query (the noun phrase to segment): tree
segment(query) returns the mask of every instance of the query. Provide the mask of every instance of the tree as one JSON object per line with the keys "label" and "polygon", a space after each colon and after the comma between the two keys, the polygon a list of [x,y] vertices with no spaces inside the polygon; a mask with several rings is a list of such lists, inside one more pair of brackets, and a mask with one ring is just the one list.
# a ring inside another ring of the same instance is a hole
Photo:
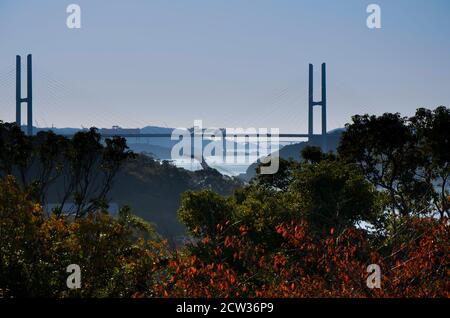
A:
{"label": "tree", "polygon": [[197,192],[189,191],[185,192],[182,197],[182,201],[178,213],[179,220],[184,223],[191,234],[195,237],[204,237],[206,236],[215,237],[216,229],[217,225],[222,224],[234,218],[232,205],[228,203],[226,199],[215,193],[209,190],[203,190]]}
{"label": "tree", "polygon": [[[252,231],[241,225],[241,231],[232,235],[222,235],[224,241],[216,242],[206,239],[194,243],[197,249],[190,248],[190,253],[180,252],[172,255],[162,273],[162,279],[156,281],[152,288],[157,295],[163,297],[271,297],[275,298],[348,297],[356,298],[367,297],[448,297],[450,285],[446,265],[449,260],[448,252],[450,239],[450,228],[447,221],[413,217],[405,226],[404,231],[408,235],[400,244],[390,245],[381,250],[373,246],[370,235],[363,229],[349,227],[340,233],[333,231],[326,233],[318,233],[305,221],[280,224],[275,227],[281,243],[276,249],[269,249],[251,239]],[[370,289],[367,283],[368,274],[367,269],[370,264],[377,264],[381,270],[381,288]],[[226,227],[218,226],[218,231],[223,232]],[[211,251],[205,258],[205,250]]]}
{"label": "tree", "polygon": [[56,210],[63,211],[65,203],[70,202],[74,204],[73,214],[77,217],[81,217],[98,208],[107,205],[107,195],[111,188],[115,176],[125,161],[134,156],[129,150],[125,139],[120,137],[108,138],[102,143],[100,134],[93,128],[88,131],[80,131],[71,139],[56,135],[52,132],[40,132],[35,136],[26,136],[18,126],[14,124],[0,122],[0,176],[15,175],[19,181],[20,187],[45,207],[49,192],[57,192],[59,206]]}
{"label": "tree", "polygon": [[[34,201],[30,195],[20,189],[13,177],[10,176],[0,180],[0,274],[0,296],[6,297],[130,297],[137,293],[153,294],[147,287],[153,284],[154,272],[168,255],[165,243],[155,233],[152,227],[129,213],[127,209],[121,211],[116,220],[100,209],[82,218],[73,219],[67,216],[53,214],[48,217],[44,214],[40,205]],[[69,264],[78,264],[82,270],[82,289],[69,290],[66,285],[67,274],[66,269]],[[148,239],[143,239],[141,234],[145,234]]]}
{"label": "tree", "polygon": [[16,174],[24,185],[26,183],[27,169],[31,161],[32,145],[30,140],[17,125],[0,121],[0,176]]}
{"label": "tree", "polygon": [[114,177],[123,163],[129,158],[133,156],[132,152],[128,150],[125,139],[121,137],[115,137],[105,140],[105,145],[101,145],[101,137],[96,129],[92,128],[88,131],[75,134],[68,147],[65,157],[67,168],[66,172],[63,176],[64,180],[67,185],[63,194],[60,207],[62,208],[67,200],[73,199],[75,206],[74,214],[78,217],[97,209],[108,201],[106,197],[111,188]]}
{"label": "tree", "polygon": [[450,112],[448,108],[439,107],[435,110],[418,109],[415,116],[408,118],[402,117],[398,114],[385,113],[381,116],[357,115],[352,118],[353,122],[347,125],[347,129],[343,134],[338,151],[340,157],[344,160],[357,163],[368,181],[380,190],[387,194],[389,207],[392,212],[406,215],[439,212],[442,218],[449,210],[448,198],[449,190],[448,185],[450,156],[449,151],[449,142]]}
{"label": "tree", "polygon": [[48,131],[49,132],[41,132],[37,133],[36,137],[32,139],[33,147],[33,153],[31,154],[32,162],[30,169],[29,167],[30,173],[29,179],[24,185],[23,190],[30,190],[36,200],[44,205],[47,203],[48,193],[51,187],[55,184],[59,177],[63,174],[65,166],[65,154],[70,143],[67,139],[52,132]]}
{"label": "tree", "polygon": [[334,160],[336,159],[335,155],[332,152],[328,153],[323,153],[320,147],[312,146],[305,146],[301,151],[301,156],[303,160],[309,163],[318,163],[322,161],[327,159]]}
{"label": "tree", "polygon": [[440,213],[441,219],[445,216],[450,217],[449,187],[450,167],[450,110],[442,106],[435,109],[434,111],[422,108],[418,109],[415,115],[409,119],[413,130],[417,136],[417,151],[421,159],[420,173],[423,179],[427,184],[428,188],[432,195],[432,207]]}
{"label": "tree", "polygon": [[416,151],[416,137],[411,129],[407,124],[407,119],[395,114],[386,113],[379,117],[366,115],[362,116],[357,115],[352,117],[353,122],[347,125],[338,149],[339,156],[343,159],[357,164],[367,179],[378,189],[384,191],[388,194],[391,211],[406,215],[428,210],[428,201],[430,194],[426,183],[417,176],[420,159]]}
{"label": "tree", "polygon": [[328,232],[331,228],[335,228],[339,232],[349,226],[353,226],[360,221],[366,221],[370,222],[376,220],[379,210],[377,204],[378,196],[376,191],[371,184],[368,183],[360,172],[356,165],[336,160],[325,159],[317,163],[303,163],[300,168],[295,174],[295,179],[290,187],[290,191],[295,194],[298,201],[299,211],[305,220],[313,226],[322,231]]}
{"label": "tree", "polygon": [[[293,158],[286,159],[279,157],[279,170],[274,174],[261,174],[260,171],[262,166],[267,165],[262,163],[257,166],[256,171],[257,175],[252,181],[253,183],[266,188],[281,191],[287,191],[289,186],[294,181],[294,172],[300,168],[300,163],[292,159]],[[332,160],[336,157],[331,153],[323,153],[320,147],[310,146],[302,148],[301,155],[305,163],[317,163],[323,160],[328,159]]]}
{"label": "tree", "polygon": [[257,175],[252,181],[259,186],[279,191],[287,191],[288,188],[293,179],[293,171],[298,168],[298,163],[291,159],[285,160],[287,159],[278,158],[279,162],[279,167],[278,171],[274,174],[260,174],[261,167],[266,164],[260,164],[256,169]]}

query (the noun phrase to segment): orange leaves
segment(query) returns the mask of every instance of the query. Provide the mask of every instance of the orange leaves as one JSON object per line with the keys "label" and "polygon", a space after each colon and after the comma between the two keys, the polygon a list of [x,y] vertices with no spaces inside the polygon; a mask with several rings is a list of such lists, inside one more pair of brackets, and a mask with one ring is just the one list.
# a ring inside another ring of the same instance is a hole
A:
{"label": "orange leaves", "polygon": [[[159,281],[159,295],[164,296],[166,290],[170,297],[357,297],[442,297],[449,294],[450,284],[445,278],[449,275],[445,265],[449,263],[449,226],[421,219],[408,225],[410,232],[415,234],[412,239],[385,244],[381,250],[372,244],[363,230],[353,228],[343,229],[336,238],[336,230],[331,230],[325,235],[312,231],[305,222],[278,225],[274,230],[281,238],[279,245],[270,245],[252,240],[251,230],[241,225],[235,232],[231,231],[216,245],[201,246],[201,253],[185,254],[176,254],[175,259],[169,263],[174,270],[166,272],[168,276]],[[378,264],[382,270],[382,289],[371,290],[366,287],[367,267],[371,264]]]}
{"label": "orange leaves", "polygon": [[284,256],[280,255],[276,255],[274,256],[273,265],[273,269],[276,270],[282,267],[286,264],[287,260]]}
{"label": "orange leaves", "polygon": [[204,237],[206,238],[203,238],[201,242],[206,245],[210,243],[210,241],[209,237]]}
{"label": "orange leaves", "polygon": [[224,241],[224,246],[226,247],[230,247],[232,243],[232,238],[228,236],[227,236]]}
{"label": "orange leaves", "polygon": [[[169,265],[160,261],[166,254],[165,245],[158,240],[136,240],[131,226],[100,211],[96,211],[84,217],[74,218],[54,213],[49,216],[44,213],[39,205],[30,200],[26,194],[22,193],[12,184],[5,184],[5,180],[0,180],[0,228],[3,236],[0,242],[0,267],[3,271],[3,282],[6,286],[19,285],[27,286],[21,295],[44,297],[65,297],[75,295],[79,297],[91,297],[99,294],[112,297],[143,297],[153,293],[144,289],[154,283],[150,280],[162,278],[161,266],[167,271]],[[65,289],[65,271],[68,264],[78,264],[82,270],[82,289],[75,294]],[[18,290],[10,290],[5,297],[14,297]],[[160,287],[157,293],[162,296],[165,287]],[[170,282],[165,279],[161,286]]]}
{"label": "orange leaves", "polygon": [[143,294],[139,292],[136,292],[132,294],[131,297],[132,298],[144,298],[144,295]]}
{"label": "orange leaves", "polygon": [[200,234],[200,228],[199,227],[195,227],[192,231],[193,234],[196,235]]}
{"label": "orange leaves", "polygon": [[249,229],[246,225],[241,225],[239,229],[241,235],[243,236],[247,234]]}
{"label": "orange leaves", "polygon": [[281,235],[282,235],[283,239],[284,238],[288,237],[288,232],[286,228],[282,225],[280,225],[276,227],[276,232]]}
{"label": "orange leaves", "polygon": [[35,213],[42,213],[42,208],[40,204],[36,203],[37,204],[34,204],[32,212]]}
{"label": "orange leaves", "polygon": [[233,274],[229,274],[229,278],[230,278],[231,285],[234,285],[236,282],[236,276]]}
{"label": "orange leaves", "polygon": [[265,266],[266,266],[265,256],[261,256],[258,263],[258,266],[261,268]]}

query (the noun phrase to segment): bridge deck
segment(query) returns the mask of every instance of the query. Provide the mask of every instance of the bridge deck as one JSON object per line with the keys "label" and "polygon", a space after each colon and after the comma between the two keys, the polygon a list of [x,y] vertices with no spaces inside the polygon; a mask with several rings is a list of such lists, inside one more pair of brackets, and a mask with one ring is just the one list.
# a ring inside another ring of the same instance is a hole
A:
{"label": "bridge deck", "polygon": [[[248,134],[242,133],[244,134],[225,134],[225,138],[242,137],[258,137],[273,138],[271,137],[280,138],[307,138],[310,136],[307,134],[280,134],[276,135],[270,134]],[[102,138],[110,138],[116,136],[127,138],[171,138],[172,134],[101,134]],[[202,134],[191,134],[191,137],[202,137]],[[69,137],[73,137],[73,135],[63,135]],[[314,137],[318,137],[323,135],[313,135]],[[206,134],[206,138],[210,136],[209,134]],[[173,136],[176,137],[179,135],[175,134]],[[224,135],[219,135],[216,137],[220,137]]]}

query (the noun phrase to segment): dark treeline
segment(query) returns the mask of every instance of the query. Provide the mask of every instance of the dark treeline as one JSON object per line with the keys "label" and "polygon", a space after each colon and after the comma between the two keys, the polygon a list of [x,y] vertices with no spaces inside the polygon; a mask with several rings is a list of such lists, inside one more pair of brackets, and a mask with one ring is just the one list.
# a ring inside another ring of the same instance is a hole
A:
{"label": "dark treeline", "polygon": [[120,137],[108,138],[102,144],[100,135],[95,128],[77,133],[70,139],[51,132],[40,132],[34,136],[26,136],[20,128],[14,124],[0,122],[0,176],[14,175],[21,189],[32,194],[34,199],[44,206],[48,203],[49,192],[55,193],[57,205],[54,211],[61,213],[65,203],[73,203],[73,211],[69,211],[79,218],[108,204],[107,196],[112,187],[114,178],[125,161],[133,157],[133,153],[129,151],[125,139]]}
{"label": "dark treeline", "polygon": [[53,208],[56,213],[62,213],[80,217],[99,208],[106,209],[109,203],[115,203],[114,209],[130,206],[133,212],[149,222],[156,223],[160,232],[172,241],[185,234],[185,227],[177,220],[176,213],[179,206],[182,193],[190,189],[210,189],[222,195],[229,195],[242,184],[239,180],[222,175],[214,169],[209,169],[192,172],[177,167],[166,161],[160,161],[148,156],[132,153],[128,147],[124,138],[118,137],[102,139],[98,131],[93,128],[87,131],[78,131],[71,139],[49,131],[39,131],[35,136],[28,136],[14,124],[0,122],[0,176],[14,175],[22,191],[32,193],[35,200],[48,210]]}
{"label": "dark treeline", "polygon": [[[0,225],[2,240],[0,244],[0,296],[37,296],[66,297],[70,296],[169,297],[448,297],[450,292],[448,274],[450,231],[448,222],[450,203],[449,183],[450,169],[450,110],[443,106],[434,110],[418,109],[415,115],[409,118],[396,114],[354,116],[344,131],[337,152],[323,153],[318,147],[305,147],[301,154],[302,160],[280,159],[280,170],[274,175],[257,175],[249,184],[239,186],[231,195],[222,195],[206,187],[184,192],[178,211],[179,220],[185,225],[191,241],[171,250],[152,227],[130,213],[130,209],[122,209],[116,219],[105,213],[105,199],[115,175],[132,159],[133,165],[142,165],[143,174],[164,179],[160,172],[177,173],[168,163],[160,165],[165,170],[146,169],[145,165],[157,165],[153,160],[134,161],[123,139],[117,138],[101,143],[95,130],[81,133],[69,141],[51,133],[28,138],[14,125],[2,124],[0,139],[2,181],[0,185]],[[59,178],[66,180],[60,191],[76,203],[75,219],[69,219],[57,211],[48,217],[43,217],[42,208],[48,187]],[[65,287],[65,266],[78,263],[82,269],[83,284],[81,289],[70,290]],[[381,269],[380,288],[369,288],[366,282],[368,265],[377,265]],[[139,175],[140,167],[133,167],[132,172]]]}

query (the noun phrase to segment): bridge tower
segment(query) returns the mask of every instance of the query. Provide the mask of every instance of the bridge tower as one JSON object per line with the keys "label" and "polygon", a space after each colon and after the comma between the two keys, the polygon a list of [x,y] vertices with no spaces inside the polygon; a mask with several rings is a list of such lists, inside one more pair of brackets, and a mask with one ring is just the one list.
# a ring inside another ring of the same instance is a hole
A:
{"label": "bridge tower", "polygon": [[309,63],[309,92],[308,115],[308,139],[309,141],[313,140],[314,134],[313,125],[314,119],[313,121],[314,113],[313,115],[314,106],[321,106],[322,128],[321,136],[322,142],[322,151],[327,152],[327,109],[326,86],[326,64],[322,63],[321,95],[323,95],[320,102],[314,101],[314,84],[313,65]]}
{"label": "bridge tower", "polygon": [[17,55],[16,58],[16,124],[21,128],[21,104],[25,102],[27,105],[27,134],[32,136],[33,132],[33,118],[32,111],[33,113],[32,102],[32,56],[30,53],[27,57],[27,97],[22,99],[21,66],[21,56]]}

